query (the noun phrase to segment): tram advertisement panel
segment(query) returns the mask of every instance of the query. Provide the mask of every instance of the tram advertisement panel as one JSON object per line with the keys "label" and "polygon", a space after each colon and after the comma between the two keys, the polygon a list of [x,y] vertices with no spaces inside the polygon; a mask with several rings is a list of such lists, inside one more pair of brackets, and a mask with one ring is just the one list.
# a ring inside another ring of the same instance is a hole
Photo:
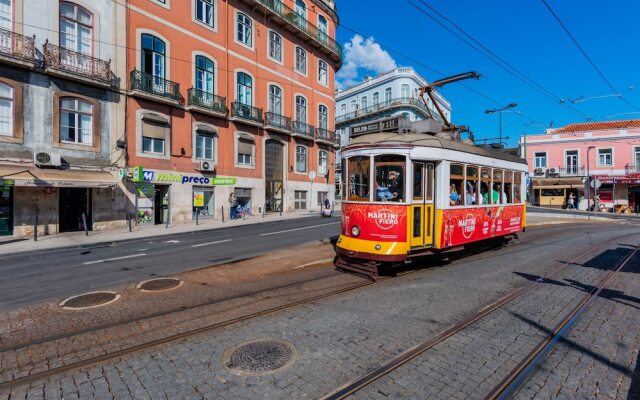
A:
{"label": "tram advertisement panel", "polygon": [[393,241],[404,242],[406,241],[407,206],[366,204],[343,203],[342,210],[342,233],[347,236],[351,236],[351,230],[354,225],[360,227],[360,235],[356,238],[366,240],[371,240],[387,242]]}
{"label": "tram advertisement panel", "polygon": [[520,231],[523,219],[523,206],[495,206],[497,207],[457,209],[453,209],[443,210],[443,218],[441,230],[441,239],[440,243],[443,248],[464,244],[471,242],[500,236]]}

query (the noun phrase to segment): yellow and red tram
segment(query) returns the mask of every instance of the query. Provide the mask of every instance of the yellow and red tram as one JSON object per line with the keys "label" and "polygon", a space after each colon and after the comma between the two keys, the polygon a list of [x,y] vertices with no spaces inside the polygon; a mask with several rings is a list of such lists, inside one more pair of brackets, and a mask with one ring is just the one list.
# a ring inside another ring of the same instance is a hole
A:
{"label": "yellow and red tram", "polygon": [[341,150],[343,171],[343,193],[341,233],[336,245],[336,267],[376,277],[380,267],[398,265],[414,257],[443,252],[485,241],[506,241],[525,228],[526,211],[524,202],[526,161],[514,155],[495,150],[483,148],[436,133],[382,133],[378,132],[355,137]]}

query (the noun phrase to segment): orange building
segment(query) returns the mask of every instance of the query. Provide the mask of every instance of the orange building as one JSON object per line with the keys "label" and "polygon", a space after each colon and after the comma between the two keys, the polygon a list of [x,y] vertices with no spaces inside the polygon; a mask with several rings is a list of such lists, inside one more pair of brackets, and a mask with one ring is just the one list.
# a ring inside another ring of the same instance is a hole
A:
{"label": "orange building", "polygon": [[139,223],[178,223],[192,220],[197,213],[201,218],[221,216],[222,208],[228,211],[230,194],[234,192],[241,210],[254,213],[319,208],[317,204],[327,197],[333,202],[333,168],[338,141],[334,127],[334,76],[341,65],[342,50],[334,40],[338,18],[333,0],[200,0],[129,0],[127,6],[128,97],[126,115],[128,166],[136,171],[128,186],[135,201]]}

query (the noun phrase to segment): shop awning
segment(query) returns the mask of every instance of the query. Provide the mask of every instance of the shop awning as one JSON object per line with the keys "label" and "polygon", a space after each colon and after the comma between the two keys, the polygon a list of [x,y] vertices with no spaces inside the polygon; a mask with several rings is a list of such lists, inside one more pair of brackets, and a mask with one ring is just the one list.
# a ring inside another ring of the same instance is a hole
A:
{"label": "shop awning", "polygon": [[547,189],[580,188],[584,187],[584,182],[583,184],[582,178],[532,178],[532,185],[533,189]]}
{"label": "shop awning", "polygon": [[15,186],[40,187],[66,187],[89,188],[104,188],[116,186],[120,181],[109,172],[101,171],[77,170],[45,169],[27,166],[23,167],[18,165],[0,165],[0,179],[11,182],[15,182]]}

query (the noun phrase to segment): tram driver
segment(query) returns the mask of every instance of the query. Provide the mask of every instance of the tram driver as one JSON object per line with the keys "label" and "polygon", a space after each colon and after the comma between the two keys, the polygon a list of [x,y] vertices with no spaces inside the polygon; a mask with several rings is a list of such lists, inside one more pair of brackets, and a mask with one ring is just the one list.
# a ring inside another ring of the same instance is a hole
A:
{"label": "tram driver", "polygon": [[393,170],[389,172],[388,191],[394,196],[389,200],[394,201],[402,201],[403,194],[402,185],[402,181],[399,177],[399,173]]}

